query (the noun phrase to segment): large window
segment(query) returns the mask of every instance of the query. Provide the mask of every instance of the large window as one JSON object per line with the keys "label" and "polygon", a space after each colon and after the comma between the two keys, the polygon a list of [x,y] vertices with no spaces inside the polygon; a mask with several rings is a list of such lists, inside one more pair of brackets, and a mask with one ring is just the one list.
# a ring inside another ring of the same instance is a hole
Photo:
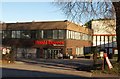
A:
{"label": "large window", "polygon": [[67,39],[69,39],[82,40],[87,40],[92,41],[92,36],[90,34],[86,34],[84,33],[78,32],[67,30],[67,35],[66,33]]}
{"label": "large window", "polygon": [[67,48],[67,52],[69,56],[72,55],[72,48]]}
{"label": "large window", "polygon": [[31,36],[30,31],[26,30],[22,31],[21,32],[21,38],[31,38]]}
{"label": "large window", "polygon": [[44,37],[46,39],[52,39],[53,33],[53,31],[51,30],[44,30],[43,38]]}
{"label": "large window", "polygon": [[69,39],[69,31],[67,29],[66,32],[67,30],[66,34],[66,38]]}
{"label": "large window", "polygon": [[61,39],[64,39],[65,37],[65,30],[59,30],[59,37],[57,38]]}
{"label": "large window", "polygon": [[2,31],[3,33],[2,34],[2,38],[11,38],[12,33],[13,32],[9,30],[7,31]]}
{"label": "large window", "polygon": [[53,35],[53,30],[47,30],[47,37],[48,39],[52,39]]}
{"label": "large window", "polygon": [[36,32],[37,31],[33,30],[31,32],[31,37],[32,39],[36,39]]}
{"label": "large window", "polygon": [[53,30],[53,39],[58,39],[58,30]]}
{"label": "large window", "polygon": [[0,38],[2,38],[2,30],[0,30]]}
{"label": "large window", "polygon": [[37,37],[35,38],[39,39],[43,39],[43,30],[38,30],[37,33]]}
{"label": "large window", "polygon": [[65,37],[65,30],[53,30],[53,39],[64,39]]}

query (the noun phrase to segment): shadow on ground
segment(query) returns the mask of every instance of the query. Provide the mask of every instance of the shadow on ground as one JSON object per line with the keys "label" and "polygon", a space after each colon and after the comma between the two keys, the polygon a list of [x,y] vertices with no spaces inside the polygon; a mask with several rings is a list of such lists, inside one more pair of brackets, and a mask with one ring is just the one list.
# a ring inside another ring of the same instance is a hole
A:
{"label": "shadow on ground", "polygon": [[[20,61],[21,61],[27,64],[40,64],[42,68],[43,67],[50,68],[59,69],[68,70],[72,69],[73,70],[82,71],[91,72],[93,70],[100,70],[102,66],[101,64],[92,65],[88,65],[79,63],[75,63],[63,62],[49,61],[45,60],[41,60],[38,62],[37,60],[31,61],[21,60],[17,60]],[[53,66],[54,66],[54,67],[53,68]],[[61,68],[58,68],[59,67]]]}
{"label": "shadow on ground", "polygon": [[33,77],[42,78],[46,77],[44,78],[48,77],[46,78],[53,77],[57,79],[59,77],[72,78],[85,79],[91,79],[87,77],[78,76],[74,75],[62,74],[54,73],[46,72],[36,71],[26,70],[18,69],[6,68],[2,68],[2,78],[4,78],[8,77],[8,78],[12,77],[16,77],[16,78],[20,77],[20,78],[24,77],[28,77],[32,78]]}
{"label": "shadow on ground", "polygon": [[[0,79],[62,79],[60,78],[65,79],[113,79],[113,78],[107,77],[109,78],[105,77],[86,77],[73,75],[63,74],[54,73],[46,72],[36,71],[26,70],[18,69],[6,68],[2,68],[2,78]],[[119,78],[115,78],[114,79],[118,79]]]}

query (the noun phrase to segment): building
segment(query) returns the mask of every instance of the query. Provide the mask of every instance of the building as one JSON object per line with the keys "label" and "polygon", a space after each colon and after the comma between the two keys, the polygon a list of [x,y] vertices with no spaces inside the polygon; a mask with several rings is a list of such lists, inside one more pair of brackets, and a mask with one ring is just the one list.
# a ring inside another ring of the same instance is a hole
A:
{"label": "building", "polygon": [[92,33],[93,33],[91,29],[86,28],[66,20],[64,21],[54,21],[36,22],[32,22],[14,23],[4,23],[2,24],[2,28],[0,33],[2,34],[2,45],[5,47],[11,47],[14,51],[16,53],[16,57],[21,58],[19,57],[32,58],[46,58],[55,59],[60,58],[58,57],[62,55],[64,57],[71,56],[75,57],[84,55],[84,47],[88,47],[92,46]]}
{"label": "building", "polygon": [[102,19],[98,20],[93,20],[92,22],[93,36],[93,46],[99,48],[99,50],[104,49],[105,49],[109,56],[116,53],[117,46],[116,39],[116,35],[115,28],[116,30],[115,25],[116,25],[115,22],[116,24],[115,20],[111,20],[107,19],[108,20]]}

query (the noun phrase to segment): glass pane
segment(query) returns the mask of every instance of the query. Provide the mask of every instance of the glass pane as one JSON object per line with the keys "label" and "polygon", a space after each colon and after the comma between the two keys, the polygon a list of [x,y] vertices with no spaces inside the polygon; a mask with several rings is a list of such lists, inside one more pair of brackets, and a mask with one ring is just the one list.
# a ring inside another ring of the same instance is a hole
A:
{"label": "glass pane", "polygon": [[16,38],[16,31],[12,31],[12,38]]}
{"label": "glass pane", "polygon": [[65,31],[63,30],[59,30],[59,39],[64,39],[65,35],[64,37],[65,34]]}
{"label": "glass pane", "polygon": [[53,30],[47,30],[47,37],[48,39],[52,39],[53,34]]}
{"label": "glass pane", "polygon": [[58,30],[53,30],[53,39],[58,39]]}
{"label": "glass pane", "polygon": [[66,34],[66,38],[69,39],[69,32],[68,29],[66,33],[68,34]]}
{"label": "glass pane", "polygon": [[35,39],[36,37],[36,32],[37,31],[33,30],[31,32],[31,38]]}
{"label": "glass pane", "polygon": [[68,31],[69,36],[68,36],[70,40],[71,38],[71,31]]}
{"label": "glass pane", "polygon": [[11,38],[11,36],[12,32],[10,31],[3,31],[2,39],[3,38]]}
{"label": "glass pane", "polygon": [[39,30],[38,32],[37,30],[37,37],[35,38],[39,39],[42,39],[43,37],[43,30]]}
{"label": "glass pane", "polygon": [[30,31],[21,31],[21,38],[31,38]]}
{"label": "glass pane", "polygon": [[20,38],[20,31],[16,31],[16,38]]}
{"label": "glass pane", "polygon": [[44,30],[43,33],[43,38],[46,39],[47,37],[47,30]]}

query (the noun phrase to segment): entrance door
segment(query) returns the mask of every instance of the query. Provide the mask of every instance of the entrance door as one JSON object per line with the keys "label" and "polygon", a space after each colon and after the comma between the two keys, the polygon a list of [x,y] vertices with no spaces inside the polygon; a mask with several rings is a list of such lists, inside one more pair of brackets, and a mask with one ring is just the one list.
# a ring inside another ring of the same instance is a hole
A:
{"label": "entrance door", "polygon": [[44,58],[51,59],[58,59],[58,55],[60,54],[61,49],[44,49]]}
{"label": "entrance door", "polygon": [[37,48],[36,54],[36,58],[40,58],[40,48]]}

